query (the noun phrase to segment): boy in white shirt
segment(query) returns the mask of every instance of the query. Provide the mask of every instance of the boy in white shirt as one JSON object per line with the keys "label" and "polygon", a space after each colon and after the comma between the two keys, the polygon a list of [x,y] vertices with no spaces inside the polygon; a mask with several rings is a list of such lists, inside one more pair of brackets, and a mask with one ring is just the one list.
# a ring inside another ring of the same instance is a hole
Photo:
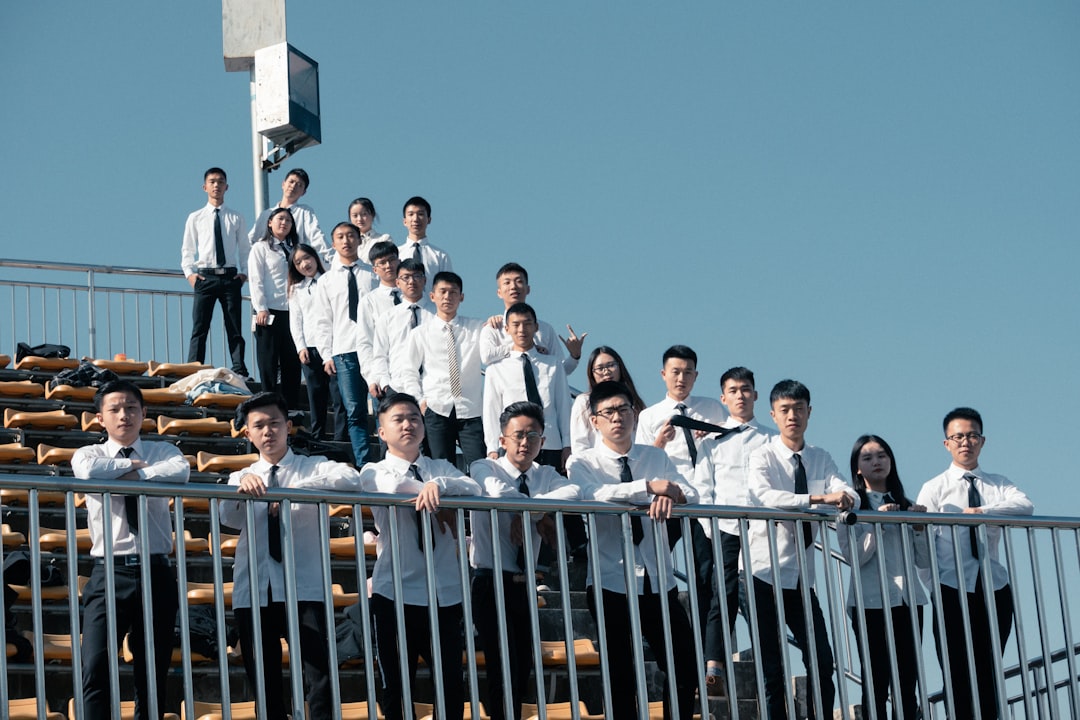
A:
{"label": "boy in white shirt", "polygon": [[431,206],[423,197],[415,196],[405,202],[403,209],[403,224],[408,231],[407,239],[399,248],[399,256],[401,260],[412,258],[424,264],[426,276],[430,282],[426,289],[430,292],[433,288],[434,278],[439,272],[454,270],[448,253],[428,242],[426,231],[431,222]]}
{"label": "boy in white shirt", "polygon": [[310,178],[302,168],[294,168],[287,173],[282,183],[282,198],[277,204],[266,209],[259,215],[248,235],[249,243],[253,245],[259,239],[271,212],[278,208],[288,209],[293,217],[300,242],[313,247],[327,264],[333,261],[334,250],[329,247],[312,208],[297,201],[305,195],[310,185]]}
{"label": "boy in white shirt", "polygon": [[427,321],[435,317],[435,306],[424,292],[426,278],[423,264],[410,258],[399,263],[396,285],[401,293],[401,302],[376,319],[373,341],[370,390],[373,397],[381,399],[386,392],[391,392],[394,375],[399,375],[407,362],[408,339],[410,331]]}

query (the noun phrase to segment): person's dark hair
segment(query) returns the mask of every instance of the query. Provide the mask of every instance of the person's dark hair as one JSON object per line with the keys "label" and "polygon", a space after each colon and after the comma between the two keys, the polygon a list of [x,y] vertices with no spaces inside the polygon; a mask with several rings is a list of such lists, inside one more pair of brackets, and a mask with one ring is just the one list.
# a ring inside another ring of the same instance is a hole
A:
{"label": "person's dark hair", "polygon": [[377,414],[381,416],[387,413],[395,406],[401,404],[410,404],[420,413],[420,407],[418,402],[414,396],[410,394],[402,392],[396,392],[383,397],[379,404]]}
{"label": "person's dark hair", "polygon": [[373,244],[369,252],[369,259],[372,265],[379,260],[392,257],[399,258],[399,252],[397,247],[393,242],[387,241],[381,241]]}
{"label": "person's dark hair", "polygon": [[674,358],[692,361],[696,367],[698,359],[694,350],[685,345],[673,345],[664,352],[662,359],[662,364],[666,364],[668,360]]}
{"label": "person's dark hair", "polygon": [[462,279],[457,273],[450,271],[439,271],[434,277],[432,281],[432,288],[441,283],[444,283],[456,286],[459,292],[463,292],[463,283]]}
{"label": "person's dark hair", "polygon": [[291,222],[291,227],[284,241],[284,245],[295,247],[299,241],[299,237],[297,232],[295,219],[289,209],[279,207],[274,209],[268,217],[265,231],[261,241],[270,242],[274,237],[271,228],[271,223],[275,217],[281,214],[287,214]]}
{"label": "person's dark hair", "polygon": [[534,309],[528,304],[523,302],[519,302],[511,305],[506,311],[506,318],[513,314],[522,315],[527,315],[532,319],[533,323],[537,323],[537,317]]}
{"label": "person's dark hair", "polygon": [[353,200],[349,205],[347,211],[347,215],[351,213],[352,208],[358,205],[363,206],[372,217],[373,221],[377,220],[378,216],[373,203],[369,198],[361,197]]}
{"label": "person's dark hair", "polygon": [[749,382],[750,385],[756,389],[754,373],[746,367],[738,366],[729,369],[721,376],[720,385],[722,391],[727,381],[732,380]]}
{"label": "person's dark hair", "polygon": [[253,396],[246,400],[237,408],[236,417],[236,423],[237,427],[242,427],[246,425],[248,416],[250,412],[266,408],[275,407],[280,410],[283,417],[287,420],[289,416],[287,403],[279,393],[275,392],[263,391]]}
{"label": "person's dark hair", "polygon": [[625,384],[615,381],[606,381],[597,384],[590,393],[590,413],[594,415],[596,414],[598,406],[605,401],[621,396],[626,398],[628,402],[632,402],[632,397],[629,390]]}
{"label": "person's dark hair", "polygon": [[644,410],[646,405],[638,393],[628,369],[619,353],[609,346],[603,345],[592,350],[587,362],[587,372],[590,391],[594,389],[598,383],[596,382],[593,371],[598,357],[602,354],[607,354],[614,358],[619,366],[620,374],[620,381],[631,394],[631,402],[636,412]]}
{"label": "person's dark hair", "polygon": [[969,407],[958,407],[949,412],[945,417],[943,423],[943,432],[947,433],[949,424],[954,420],[959,419],[968,420],[977,424],[979,433],[983,434],[983,423],[981,415],[977,410]]}
{"label": "person's dark hair", "polygon": [[398,269],[399,276],[404,270],[415,274],[418,273],[421,275],[426,277],[426,268],[422,262],[411,257],[402,260],[399,264]]}
{"label": "person's dark hair", "polygon": [[504,275],[515,273],[522,275],[526,284],[528,284],[529,280],[528,273],[523,266],[515,262],[507,262],[497,270],[496,277],[497,280]]}
{"label": "person's dark hair", "polygon": [[429,219],[431,218],[431,205],[427,200],[419,196],[413,196],[406,201],[403,206],[403,217],[404,217],[409,206],[417,206],[424,209]]}
{"label": "person's dark hair", "polygon": [[227,175],[225,171],[221,168],[217,167],[211,167],[204,172],[204,184],[211,174],[219,174],[223,176],[227,183]]}
{"label": "person's dark hair", "polygon": [[772,389],[770,396],[770,406],[780,399],[803,400],[809,405],[810,403],[810,392],[806,386],[798,381],[790,379],[785,379],[777,383]]}
{"label": "person's dark hair", "polygon": [[303,182],[306,190],[310,189],[310,179],[307,172],[301,168],[295,168],[286,173],[285,179],[291,176],[295,176]]}
{"label": "person's dark hair", "polygon": [[353,229],[359,239],[362,237],[362,233],[358,227],[352,223],[347,221],[343,221],[335,225],[331,231],[331,238],[338,228],[347,227]]}
{"label": "person's dark hair", "polygon": [[139,405],[144,407],[145,405],[141,391],[138,386],[129,380],[118,379],[110,381],[101,386],[95,394],[93,400],[95,412],[100,413],[104,397],[109,394],[121,392],[130,394],[137,400]]}
{"label": "person's dark hair", "polygon": [[896,503],[905,511],[911,506],[912,502],[906,497],[904,489],[899,477],[894,453],[890,445],[882,437],[872,434],[867,434],[859,437],[853,446],[850,458],[850,466],[852,482],[861,500],[860,508],[875,510],[870,505],[865,483],[859,473],[858,466],[859,457],[864,446],[871,442],[878,443],[889,457],[891,466],[890,471],[886,479],[886,489]]}
{"label": "person's dark hair", "polygon": [[534,403],[527,401],[518,401],[506,407],[500,415],[499,422],[500,428],[503,432],[511,420],[517,417],[526,417],[537,421],[543,430],[544,424],[544,415],[542,407]]}
{"label": "person's dark hair", "polygon": [[303,281],[305,277],[295,266],[295,261],[298,254],[309,255],[315,259],[317,267],[317,276],[325,273],[325,268],[319,255],[310,245],[302,243],[298,243],[289,256],[288,265],[287,295],[291,295],[293,286]]}

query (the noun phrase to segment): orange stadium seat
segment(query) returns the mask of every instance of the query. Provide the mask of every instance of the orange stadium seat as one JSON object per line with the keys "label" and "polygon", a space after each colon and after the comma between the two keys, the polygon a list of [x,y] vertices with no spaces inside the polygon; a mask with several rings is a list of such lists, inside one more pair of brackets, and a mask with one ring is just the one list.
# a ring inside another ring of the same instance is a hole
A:
{"label": "orange stadium seat", "polygon": [[77,449],[73,448],[68,448],[56,447],[42,443],[37,446],[37,463],[40,465],[53,465],[70,464],[72,457]]}
{"label": "orange stadium seat", "polygon": [[193,406],[202,408],[206,407],[224,409],[232,409],[237,407],[252,396],[246,395],[223,393],[202,393],[195,398],[192,403]]}
{"label": "orange stadium seat", "polygon": [[[572,718],[580,718],[584,720],[604,720],[604,714],[589,714],[585,702],[579,701],[577,707],[577,715],[574,711],[574,707],[571,702],[549,703],[545,705],[547,717],[551,720],[568,720]],[[522,703],[522,718],[533,720],[539,719],[539,708],[537,704]]]}
{"label": "orange stadium seat", "polygon": [[39,398],[45,395],[45,389],[43,385],[29,380],[24,380],[20,381],[6,381],[0,382],[0,396],[15,398]]}
{"label": "orange stadium seat", "polygon": [[157,429],[159,434],[166,435],[228,436],[230,431],[230,423],[222,421],[206,418],[180,419],[159,415],[157,419]]}
{"label": "orange stadium seat", "polygon": [[175,392],[162,388],[150,388],[141,390],[145,404],[150,405],[178,406],[185,405],[187,401],[187,397],[185,393],[179,392]]}
{"label": "orange stadium seat", "polygon": [[[36,696],[31,698],[9,699],[8,704],[7,712],[5,716],[9,720],[38,720],[37,701]],[[62,712],[48,711],[43,720],[68,720]]]}
{"label": "orange stadium seat", "polygon": [[[124,661],[129,664],[133,662],[133,655],[130,648],[130,634],[125,634],[122,644],[121,655]],[[171,663],[174,667],[182,665],[182,648],[175,646],[172,650]],[[192,651],[191,656],[191,661],[196,664],[214,662],[217,658],[211,658]]]}
{"label": "orange stadium seat", "polygon": [[11,361],[11,356],[4,354],[0,354],[0,369],[6,368],[10,365]]}
{"label": "orange stadium seat", "polygon": [[[6,505],[23,506],[27,506],[29,501],[29,490],[21,489],[6,489],[0,489],[0,502]],[[46,506],[62,506],[65,501],[65,493],[60,491],[52,491],[38,490],[38,499],[39,505]],[[77,507],[82,505],[76,502]]]}
{"label": "orange stadium seat", "polygon": [[[215,598],[214,583],[194,582],[189,581],[187,584],[187,598],[189,605],[209,605],[215,603]],[[233,582],[224,582],[222,585],[222,593],[224,602],[227,607],[231,607],[233,590]]]}
{"label": "orange stadium seat", "polygon": [[[181,702],[181,717],[197,720],[223,720],[224,715],[221,703],[214,703],[198,701],[194,701],[191,709],[192,714],[188,715],[185,703]],[[230,709],[232,720],[256,720],[256,704],[253,700],[246,702],[234,702],[230,704]]]}
{"label": "orange stadium seat", "polygon": [[148,369],[148,363],[128,360],[117,361],[117,360],[98,359],[91,361],[95,366],[112,371],[119,375],[143,375]]}
{"label": "orange stadium seat", "polygon": [[[39,545],[43,551],[65,552],[67,547],[67,534],[65,530],[60,529],[40,528]],[[88,527],[75,530],[76,552],[85,553],[90,551],[92,543]]]}
{"label": "orange stadium seat", "polygon": [[[135,705],[134,701],[121,701],[120,706],[120,716],[121,720],[134,720],[135,714]],[[75,710],[75,699],[71,698],[68,704],[68,717],[74,720],[77,716]],[[174,713],[162,712],[162,720],[180,720],[180,717]]]}
{"label": "orange stadium seat", "polygon": [[[541,653],[544,666],[568,666],[569,659],[565,641],[541,641]],[[591,639],[586,638],[574,639],[573,645],[576,666],[580,667],[591,666],[599,666],[600,662],[599,655]]]}
{"label": "orange stadium seat", "polygon": [[258,453],[239,455],[220,455],[205,451],[199,451],[197,455],[197,469],[201,472],[214,472],[219,473],[230,472],[247,468],[259,459]]}
{"label": "orange stadium seat", "polygon": [[9,525],[5,524],[0,527],[0,536],[2,536],[2,544],[4,549],[9,549],[18,547],[24,545],[26,541],[25,534],[13,531]]}
{"label": "orange stadium seat", "polygon": [[82,402],[92,402],[97,392],[97,388],[93,387],[78,387],[67,385],[61,385],[54,387],[46,387],[46,398],[52,400],[72,400]]}
{"label": "orange stadium seat", "polygon": [[15,364],[15,370],[57,372],[62,370],[78,368],[79,364],[79,360],[71,358],[47,358],[36,356],[25,356]]}
{"label": "orange stadium seat", "polygon": [[[43,601],[67,601],[68,597],[68,585],[50,586],[41,588],[41,596]],[[29,602],[32,598],[30,585],[9,585],[10,588],[17,593],[19,600]],[[89,577],[79,575],[78,580],[78,596],[81,597],[82,591],[89,579]]]}
{"label": "orange stadium seat", "polygon": [[36,412],[18,411],[12,408],[6,408],[4,412],[4,427],[11,428],[56,429],[71,429],[78,426],[79,422],[75,417],[67,414],[62,410]]}
{"label": "orange stadium seat", "polygon": [[36,459],[36,455],[33,449],[24,446],[20,443],[9,443],[5,444],[0,444],[0,464],[16,464],[33,463]]}
{"label": "orange stadium seat", "polygon": [[185,377],[206,369],[211,369],[212,366],[195,362],[189,363],[159,363],[152,360],[148,362],[148,374],[153,377]]}

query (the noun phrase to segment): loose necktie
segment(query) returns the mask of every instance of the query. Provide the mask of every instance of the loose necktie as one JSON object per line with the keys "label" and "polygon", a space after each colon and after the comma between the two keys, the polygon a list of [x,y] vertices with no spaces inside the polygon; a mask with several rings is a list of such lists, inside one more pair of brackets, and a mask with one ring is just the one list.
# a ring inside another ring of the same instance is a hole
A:
{"label": "loose necktie", "polygon": [[[980,493],[975,484],[978,477],[971,473],[965,473],[962,478],[968,482],[968,507],[980,507],[983,501]],[[973,557],[977,559],[981,556],[979,554],[977,528],[974,526],[969,527],[970,546]]]}
{"label": "loose necktie", "polygon": [[349,319],[353,322],[357,322],[357,314],[359,298],[359,293],[355,273],[355,265],[350,266],[344,266],[348,274],[348,292],[349,314]]}
{"label": "loose necktie", "polygon": [[215,218],[214,223],[215,251],[215,266],[220,268],[225,266],[226,261],[224,244],[222,223],[220,213],[220,208],[215,208],[214,213]]}
{"label": "loose necktie", "polygon": [[522,353],[520,357],[521,359],[525,388],[528,401],[542,407],[543,405],[538,388],[533,366],[531,361],[527,353]]}
{"label": "loose necktie", "polygon": [[[424,550],[423,534],[422,530],[423,514],[423,510],[415,510],[415,521],[417,533],[417,544],[419,549],[423,554]],[[417,482],[422,485],[424,481],[416,463],[409,466],[409,472]]]}
{"label": "loose necktie", "polygon": [[[633,544],[638,545],[643,540],[644,533],[640,516],[635,515],[631,517],[631,525]],[[629,457],[623,456],[619,458],[621,464],[620,475],[620,483],[629,483],[633,482],[633,477],[629,463]]]}
{"label": "loose necktie", "polygon": [[[795,453],[794,457],[796,465],[795,470],[795,484],[794,493],[800,495],[809,493],[806,471],[799,453]],[[802,526],[804,543],[804,547],[808,548],[812,546],[813,542],[813,535],[812,528],[809,523],[804,522]]]}
{"label": "loose necktie", "polygon": [[[422,265],[424,264],[423,255],[420,244],[417,243],[413,245],[413,252],[412,259]],[[427,274],[425,266],[425,275]]]}
{"label": "loose necktie", "polygon": [[[690,428],[683,426],[682,430],[688,450],[689,457],[692,466],[696,467],[697,455],[697,448],[693,432]],[[687,406],[683,403],[679,403],[675,407],[683,417],[688,417]]]}
{"label": "loose necktie", "polygon": [[[526,496],[531,496],[527,483],[527,473],[522,473],[518,479],[518,491]],[[524,540],[523,543],[518,549],[517,556],[517,564],[523,573],[526,571],[525,551]],[[523,522],[523,533],[528,531],[527,522]]]}
{"label": "loose necktie", "polygon": [[415,304],[410,304],[410,310],[411,314],[410,329],[416,328],[418,326],[420,318],[419,311],[419,306]]}
{"label": "loose necktie", "polygon": [[453,397],[460,397],[462,394],[462,382],[455,335],[452,327],[448,324],[444,324],[445,336],[445,345],[447,357],[448,371],[451,393]]}
{"label": "loose necktie", "polygon": [[395,288],[391,292],[393,298],[393,302],[394,306],[402,304],[402,300],[401,291]]}
{"label": "loose necktie", "polygon": [[687,428],[691,430],[700,430],[709,434],[714,434],[720,438],[746,430],[750,426],[742,425],[732,428],[727,428],[683,415],[672,415],[669,421],[673,426],[681,428]]}
{"label": "loose necktie", "polygon": [[[278,515],[270,515],[268,506],[267,520],[268,532],[268,551],[272,559],[278,562],[282,559],[281,539],[280,510]],[[277,476],[279,466],[276,465],[271,467],[268,482],[268,487],[273,488],[278,487]]]}
{"label": "loose necktie", "polygon": [[[127,518],[130,532],[135,535],[139,530],[138,519],[138,497],[129,495],[124,497],[125,511]],[[122,447],[118,452],[118,456],[125,458],[130,458],[135,451],[133,447]]]}

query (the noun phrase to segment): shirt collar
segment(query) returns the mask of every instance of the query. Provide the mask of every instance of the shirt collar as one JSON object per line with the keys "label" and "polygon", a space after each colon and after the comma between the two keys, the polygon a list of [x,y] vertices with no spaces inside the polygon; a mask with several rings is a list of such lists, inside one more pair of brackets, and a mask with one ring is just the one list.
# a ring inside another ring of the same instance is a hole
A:
{"label": "shirt collar", "polygon": [[140,457],[144,457],[142,438],[138,438],[130,446],[122,445],[109,438],[106,443],[106,447],[110,457],[116,457],[121,449],[124,447],[132,447],[135,453]]}
{"label": "shirt collar", "polygon": [[394,454],[387,452],[382,462],[391,470],[402,476],[407,474],[411,465],[420,465],[423,455],[419,456],[416,460],[411,462]]}
{"label": "shirt collar", "polygon": [[632,460],[636,460],[640,452],[640,447],[637,443],[632,444],[628,452],[624,453],[617,452],[611,448],[602,440],[594,447],[603,455],[608,458],[615,459],[620,458],[624,456],[628,457]]}
{"label": "shirt collar", "polygon": [[[509,461],[505,455],[504,456],[500,456],[496,462],[512,477],[516,479],[522,474],[520,470]],[[537,468],[537,464],[534,462],[526,472],[527,477],[531,480],[533,471]]]}
{"label": "shirt collar", "polygon": [[950,480],[962,480],[964,476],[969,473],[979,478],[984,477],[979,466],[969,470],[960,467],[954,463],[951,463],[946,473],[946,477]]}

